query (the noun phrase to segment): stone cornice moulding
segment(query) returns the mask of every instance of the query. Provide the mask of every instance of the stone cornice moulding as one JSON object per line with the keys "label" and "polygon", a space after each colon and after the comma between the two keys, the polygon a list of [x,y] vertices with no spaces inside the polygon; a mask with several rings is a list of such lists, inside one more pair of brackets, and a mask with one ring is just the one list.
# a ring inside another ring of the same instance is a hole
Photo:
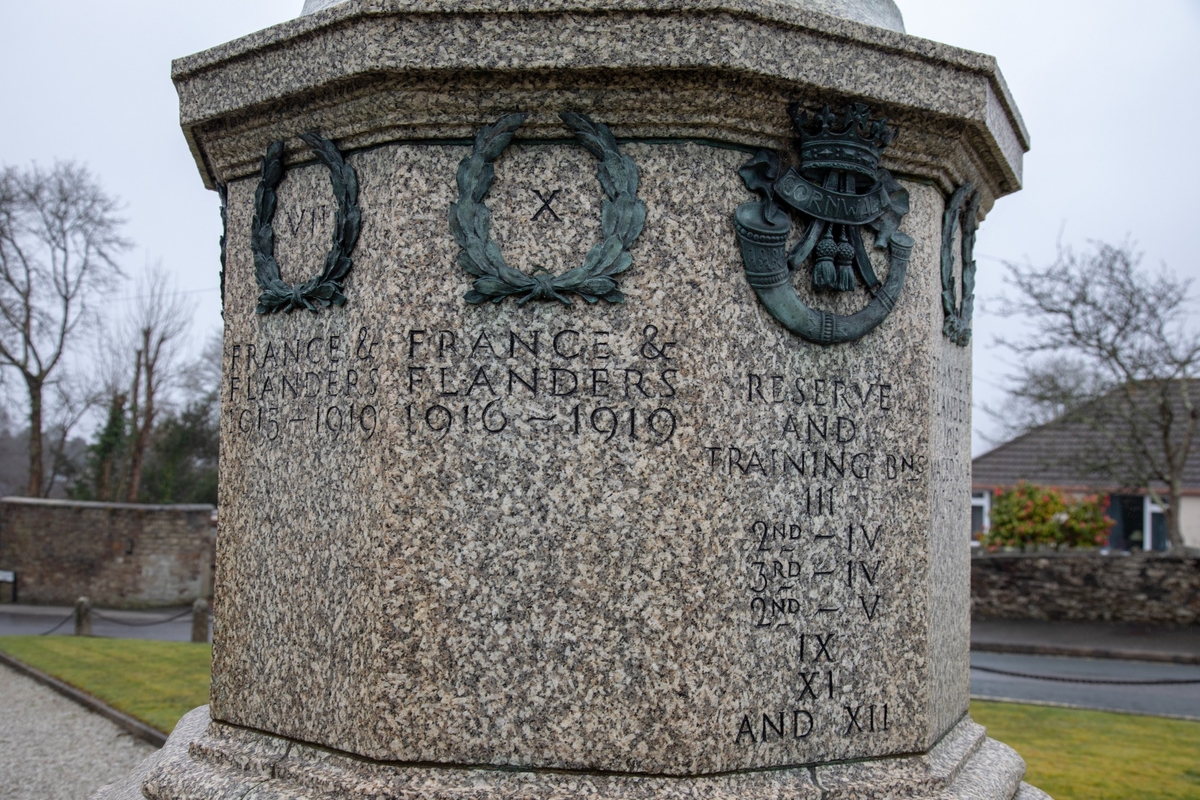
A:
{"label": "stone cornice moulding", "polygon": [[[745,147],[791,148],[793,136],[778,99],[811,102],[863,98],[892,117],[906,131],[885,164],[899,174],[932,181],[945,192],[968,180],[983,188],[985,212],[998,197],[1020,189],[1023,153],[1029,149],[1028,134],[992,57],[770,0],[719,0],[691,3],[637,0],[514,2],[502,0],[412,2],[408,0],[352,0],[173,62],[172,74],[181,98],[181,123],[207,186],[253,175],[263,147],[271,140],[318,128],[346,151],[396,141],[467,138],[478,125],[483,108],[462,103],[430,108],[435,92],[452,77],[494,92],[502,106],[538,98],[548,106],[537,108],[523,132],[525,138],[564,138],[557,111],[580,110],[579,88],[600,70],[625,76],[631,92],[661,91],[651,108],[611,122],[619,138],[702,139]],[[747,101],[741,114],[699,109],[687,90],[716,86]],[[618,89],[608,78],[594,83],[597,90]],[[289,141],[289,161],[302,157],[297,144]]]}

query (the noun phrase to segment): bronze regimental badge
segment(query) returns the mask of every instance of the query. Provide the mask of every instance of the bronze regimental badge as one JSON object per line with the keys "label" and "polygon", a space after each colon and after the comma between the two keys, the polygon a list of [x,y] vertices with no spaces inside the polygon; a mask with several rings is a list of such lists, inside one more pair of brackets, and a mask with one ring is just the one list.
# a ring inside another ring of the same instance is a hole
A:
{"label": "bronze regimental badge", "polygon": [[[602,240],[591,248],[582,265],[559,275],[535,271],[532,275],[508,266],[498,245],[490,236],[491,215],[484,201],[494,179],[494,165],[528,114],[514,112],[477,132],[471,154],[462,160],[457,171],[458,200],[450,205],[450,229],[461,250],[458,261],[465,271],[475,277],[473,288],[464,294],[467,303],[500,302],[508,296],[517,296],[519,305],[531,300],[549,300],[572,304],[568,294],[574,294],[593,304],[601,299],[616,304],[625,301],[615,278],[633,263],[628,251],[642,230],[646,215],[645,204],[637,198],[638,170],[632,159],[621,153],[609,128],[582,115],[567,113],[559,115],[578,140],[598,161],[598,177],[606,196],[602,210]],[[551,198],[541,198],[547,207]]]}
{"label": "bronze regimental badge", "polygon": [[[827,106],[814,117],[793,107],[788,109],[800,138],[800,166],[781,171],[779,155],[762,149],[738,171],[748,187],[763,199],[739,205],[734,218],[748,281],[773,317],[795,334],[816,344],[829,345],[858,340],[880,324],[891,312],[903,288],[913,239],[897,230],[909,207],[908,194],[888,172],[878,166],[882,152],[898,132],[888,127],[886,119],[872,120],[867,106],[853,102],[839,119]],[[866,307],[848,317],[809,307],[796,292],[791,274],[811,262],[811,287],[820,293],[852,291],[861,283],[872,296]],[[887,280],[881,283],[873,269],[862,236],[863,225],[874,231],[874,248],[886,249],[890,256]],[[792,225],[789,208],[803,220],[803,232],[789,254],[787,244]]]}

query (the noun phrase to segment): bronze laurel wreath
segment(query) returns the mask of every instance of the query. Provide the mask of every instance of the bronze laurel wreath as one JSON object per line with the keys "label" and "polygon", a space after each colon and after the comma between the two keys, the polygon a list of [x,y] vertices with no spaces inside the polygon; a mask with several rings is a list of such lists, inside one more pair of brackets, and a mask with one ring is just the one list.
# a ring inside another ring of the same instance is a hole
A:
{"label": "bronze laurel wreath", "polygon": [[[967,346],[970,340],[973,311],[976,265],[973,254],[978,224],[979,193],[974,191],[972,184],[968,183],[958,188],[949,201],[944,212],[941,255],[942,301],[945,316],[943,332],[952,342],[961,347]],[[954,234],[961,226],[961,271],[962,299],[959,305],[953,278],[953,252]]]}
{"label": "bronze laurel wreath", "polygon": [[461,161],[457,173],[458,201],[450,205],[450,228],[461,250],[458,261],[464,270],[477,278],[465,297],[468,303],[499,302],[509,295],[519,295],[519,305],[531,300],[557,300],[570,306],[569,292],[578,295],[590,304],[602,299],[615,303],[624,302],[624,295],[619,291],[615,276],[627,270],[633,261],[628,251],[642,230],[646,214],[645,204],[637,198],[638,170],[632,159],[620,153],[610,129],[582,115],[567,113],[559,115],[586,149],[599,159],[598,177],[606,196],[602,212],[603,240],[591,248],[582,265],[557,276],[544,271],[529,275],[506,264],[498,245],[490,237],[491,213],[483,202],[494,180],[494,161],[501,155],[528,114],[515,112],[478,131],[471,155]]}
{"label": "bronze laurel wreath", "polygon": [[262,291],[256,311],[260,314],[287,312],[302,308],[316,313],[318,307],[341,306],[347,301],[342,291],[342,284],[352,267],[351,253],[360,234],[361,216],[358,204],[358,179],[353,167],[347,164],[334,144],[314,133],[307,133],[299,136],[329,170],[332,189],[338,205],[334,226],[332,247],[326,256],[322,271],[305,283],[293,285],[284,282],[274,255],[274,234],[272,223],[277,204],[276,191],[284,176],[282,141],[271,144],[262,162],[261,178],[255,194],[255,212],[251,229],[251,244],[255,267],[256,282]]}
{"label": "bronze laurel wreath", "polygon": [[219,258],[220,264],[219,281],[222,318],[224,314],[227,252],[228,211],[228,190],[226,184],[218,182],[216,186],[220,201],[221,234],[219,240]]}

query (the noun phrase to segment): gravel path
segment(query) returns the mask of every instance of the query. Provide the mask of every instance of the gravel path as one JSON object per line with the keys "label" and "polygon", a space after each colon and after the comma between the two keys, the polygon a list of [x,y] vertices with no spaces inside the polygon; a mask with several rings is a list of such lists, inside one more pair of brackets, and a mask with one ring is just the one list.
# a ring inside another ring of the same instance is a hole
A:
{"label": "gravel path", "polygon": [[124,777],[137,763],[155,751],[154,747],[130,736],[102,717],[86,710],[61,695],[0,664],[0,796],[9,800],[85,800],[102,786]]}

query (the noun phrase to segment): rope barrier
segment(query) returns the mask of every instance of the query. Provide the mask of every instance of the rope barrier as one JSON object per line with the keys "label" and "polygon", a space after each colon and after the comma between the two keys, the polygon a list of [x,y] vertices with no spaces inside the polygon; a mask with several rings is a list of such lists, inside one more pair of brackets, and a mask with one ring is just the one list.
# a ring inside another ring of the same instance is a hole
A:
{"label": "rope barrier", "polygon": [[68,622],[74,619],[74,610],[62,620],[50,629],[38,635],[45,636],[52,634]]}
{"label": "rope barrier", "polygon": [[105,615],[93,609],[90,614],[97,618],[112,623],[125,626],[136,627],[150,626],[172,622],[192,614],[193,610],[189,608],[172,617],[164,619],[151,621],[132,622],[119,620]]}
{"label": "rope barrier", "polygon": [[1117,679],[1098,679],[1040,675],[971,665],[971,670],[1001,675],[1031,679],[1061,682],[1087,684],[1130,685],[1181,685],[1200,684],[1200,679],[1123,680]]}

